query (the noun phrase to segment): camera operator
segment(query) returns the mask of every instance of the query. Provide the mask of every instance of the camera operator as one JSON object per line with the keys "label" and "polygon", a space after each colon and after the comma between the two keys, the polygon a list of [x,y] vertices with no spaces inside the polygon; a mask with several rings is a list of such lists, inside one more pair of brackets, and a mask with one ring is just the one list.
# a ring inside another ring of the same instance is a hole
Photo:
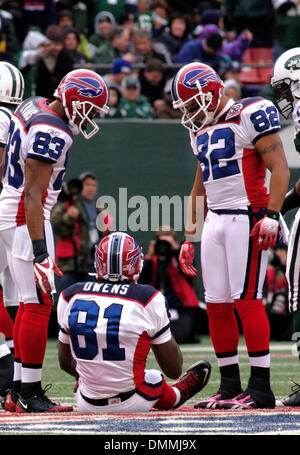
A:
{"label": "camera operator", "polygon": [[142,272],[140,276],[139,283],[144,284],[150,284],[164,294],[167,300],[171,316],[171,327],[174,337],[179,343],[200,341],[196,338],[199,331],[198,319],[200,315],[199,301],[194,290],[192,279],[182,273],[179,263],[179,255],[180,247],[176,239],[176,234],[174,230],[168,226],[161,226],[156,233],[156,238],[149,243],[147,254],[145,256],[144,264]]}
{"label": "camera operator", "polygon": [[56,262],[64,274],[59,280],[59,285],[60,291],[74,283],[84,281],[92,281],[94,278],[88,274],[94,271],[94,248],[104,233],[100,233],[96,227],[96,220],[98,213],[96,206],[97,180],[95,175],[89,172],[85,172],[79,176],[79,179],[72,179],[68,183],[63,185],[63,190],[60,194],[58,202],[54,208],[51,215],[51,220],[54,232],[57,238],[56,247]]}

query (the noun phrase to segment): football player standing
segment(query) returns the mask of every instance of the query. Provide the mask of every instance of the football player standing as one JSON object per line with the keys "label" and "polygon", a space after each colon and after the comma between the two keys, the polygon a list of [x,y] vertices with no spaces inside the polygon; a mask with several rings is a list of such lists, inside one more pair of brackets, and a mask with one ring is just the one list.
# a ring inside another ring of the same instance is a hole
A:
{"label": "football player standing", "polygon": [[[5,342],[1,343],[0,348],[0,404],[4,405],[5,399],[9,389],[11,389],[12,385],[14,367],[13,352],[13,323],[18,307],[19,303],[17,291],[9,269],[5,247],[0,240],[0,278],[2,289],[2,295],[0,298],[0,331],[5,337]],[[24,80],[20,71],[15,66],[3,60],[0,64],[0,72],[1,76],[0,81],[0,181],[2,177],[5,147],[8,140],[10,121],[15,110],[22,101],[24,92]]]}
{"label": "football player standing", "polygon": [[[277,60],[274,65],[273,76],[271,79],[271,85],[275,95],[275,101],[279,110],[283,117],[287,119],[292,117],[295,129],[294,141],[296,150],[300,153],[300,48],[293,48],[283,53]],[[293,328],[295,340],[297,344],[299,360],[300,360],[300,290],[299,286],[300,268],[300,245],[299,241],[300,211],[298,209],[291,229],[288,246],[286,275],[289,286],[289,309],[293,317]],[[286,196],[281,211],[283,216],[286,212],[300,206],[300,178]],[[277,405],[292,406],[300,406],[300,386],[296,383],[292,388],[292,392],[289,396],[282,400],[277,400]]]}
{"label": "football player standing", "polygon": [[54,94],[54,100],[50,101],[38,96],[32,97],[21,103],[15,112],[9,126],[9,136],[6,148],[3,175],[3,188],[0,198],[0,239],[5,247],[10,268],[21,300],[15,321],[13,334],[15,353],[14,376],[12,392],[6,397],[5,410],[28,413],[33,412],[59,412],[72,410],[71,406],[63,406],[49,399],[41,385],[42,367],[46,348],[48,324],[52,306],[52,294],[55,290],[54,273],[61,274],[54,261],[54,243],[50,220],[50,212],[56,201],[61,188],[68,161],[68,152],[73,142],[73,136],[80,133],[87,139],[96,134],[99,128],[93,118],[98,112],[108,112],[108,90],[104,81],[97,73],[89,70],[78,69],[70,72],[63,78]]}
{"label": "football player standing", "polygon": [[[203,226],[201,246],[201,264],[210,335],[214,348],[221,376],[220,387],[213,396],[196,404],[197,408],[275,408],[275,398],[270,385],[270,356],[269,347],[270,331],[268,319],[262,301],[262,288],[265,277],[268,257],[268,249],[274,247],[278,236],[280,212],[289,181],[289,169],[279,134],[280,124],[277,110],[273,103],[260,97],[249,98],[234,101],[223,95],[223,84],[217,73],[208,66],[200,63],[191,63],[182,67],[174,77],[172,89],[173,107],[183,112],[182,123],[189,131],[192,150],[198,162],[196,174],[190,197],[188,220],[195,222],[195,196],[205,197],[208,210]],[[190,230],[188,221],[185,232],[186,240],[181,247],[180,260],[182,270],[193,277],[197,273],[193,264],[195,235],[197,230]],[[242,325],[250,366],[250,376],[246,389],[242,389],[238,360],[239,329],[234,310],[238,313]],[[266,168],[271,171],[270,190],[265,186]]]}

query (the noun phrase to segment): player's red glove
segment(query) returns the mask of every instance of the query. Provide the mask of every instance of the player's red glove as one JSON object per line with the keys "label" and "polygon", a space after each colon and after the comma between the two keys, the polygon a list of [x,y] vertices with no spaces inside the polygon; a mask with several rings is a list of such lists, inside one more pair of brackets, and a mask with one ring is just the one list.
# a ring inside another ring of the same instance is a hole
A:
{"label": "player's red glove", "polygon": [[279,226],[279,213],[274,211],[270,211],[268,210],[263,218],[258,222],[255,225],[251,232],[250,236],[256,240],[256,245],[259,250],[266,250],[269,248],[274,248],[277,241],[278,232]]}
{"label": "player's red glove", "polygon": [[34,274],[36,286],[40,288],[44,292],[51,293],[56,291],[54,279],[54,271],[58,276],[63,276],[63,272],[59,269],[55,262],[48,256],[43,261],[34,263]]}
{"label": "player's red glove", "polygon": [[193,264],[194,254],[194,243],[190,242],[183,242],[180,252],[179,256],[179,260],[181,268],[184,273],[189,276],[195,277],[197,273],[197,271],[194,266]]}

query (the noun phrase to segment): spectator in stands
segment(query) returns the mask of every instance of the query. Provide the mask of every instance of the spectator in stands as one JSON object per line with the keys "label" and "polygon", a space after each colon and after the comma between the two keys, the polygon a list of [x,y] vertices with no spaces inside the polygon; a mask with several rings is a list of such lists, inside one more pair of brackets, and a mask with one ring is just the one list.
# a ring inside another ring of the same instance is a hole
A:
{"label": "spectator in stands", "polygon": [[156,59],[149,59],[146,63],[144,68],[141,68],[139,72],[139,78],[141,85],[141,94],[147,97],[148,100],[155,109],[155,104],[159,104],[163,99],[164,93],[164,89],[166,82],[166,71],[163,64],[160,60]]}
{"label": "spectator in stands", "polygon": [[121,85],[122,81],[124,78],[132,73],[133,69],[131,62],[121,58],[114,60],[111,70],[111,72],[103,76],[103,78],[108,86],[109,87],[116,87],[120,92],[121,90]]}
{"label": "spectator in stands", "polygon": [[131,13],[126,13],[122,14],[119,20],[120,25],[128,29],[129,31],[130,39],[130,43],[133,41],[135,29],[136,27],[136,18],[135,14]]}
{"label": "spectator in stands", "polygon": [[163,97],[162,100],[157,100],[155,103],[154,109],[155,109],[154,113],[156,118],[165,119],[181,119],[182,115],[182,113],[177,111],[180,111],[176,109],[174,109],[172,104],[173,100],[171,92],[172,82],[173,78],[170,78],[166,83],[164,89]]}
{"label": "spectator in stands", "polygon": [[9,62],[14,63],[14,58],[18,50],[18,42],[16,38],[16,32],[11,13],[1,9],[0,12],[0,60]]}
{"label": "spectator in stands", "polygon": [[123,0],[94,0],[93,3],[92,16],[95,17],[100,12],[110,12],[114,17],[116,22],[119,22],[119,20],[121,16],[125,11],[126,13],[126,7],[125,3],[127,3]]}
{"label": "spectator in stands", "polygon": [[[117,87],[113,86],[109,87],[109,101],[108,105],[109,107],[109,111],[105,116],[107,118],[121,118],[122,116],[120,110],[121,92]],[[104,114],[100,116],[104,117]]]}
{"label": "spectator in stands", "polygon": [[64,274],[60,279],[59,284],[61,290],[78,281],[84,281],[93,279],[87,274],[94,271],[94,248],[100,239],[100,234],[96,227],[96,221],[98,214],[96,206],[97,184],[97,177],[91,172],[85,172],[79,176],[79,179],[73,179],[68,182],[60,196],[60,199],[54,208],[51,215],[51,220],[54,232],[58,239],[56,245],[56,258],[58,266]]}
{"label": "spectator in stands", "polygon": [[169,20],[168,27],[166,27],[162,33],[158,36],[157,41],[165,45],[170,55],[173,62],[175,61],[175,57],[185,43],[192,38],[190,32],[190,25],[188,19],[180,13],[174,13]]}
{"label": "spectator in stands", "polygon": [[231,65],[231,60],[229,56],[222,51],[223,39],[220,33],[216,32],[210,32],[207,37],[199,40],[192,40],[183,45],[182,49],[180,50],[175,59],[177,63],[189,63],[195,61],[199,61],[210,66],[220,75]]}
{"label": "spectator in stands", "polygon": [[48,38],[48,42],[42,47],[42,55],[39,55],[36,66],[36,77],[35,81],[36,85],[36,95],[45,97],[49,99],[53,99],[53,94],[59,83],[66,74],[73,69],[73,61],[72,56],[68,51],[64,49],[64,38],[63,31],[58,25],[50,25],[46,31],[46,37]]}
{"label": "spectator in stands", "polygon": [[150,241],[147,253],[145,257],[143,269],[138,283],[145,284],[149,284],[162,292],[167,300],[171,315],[177,314],[175,319],[171,320],[171,326],[175,339],[179,342],[194,342],[198,332],[197,323],[197,318],[199,314],[198,298],[194,289],[193,280],[182,272],[179,263],[179,253],[180,249],[175,231],[169,226],[161,226],[156,233],[154,240]]}
{"label": "spectator in stands", "polygon": [[75,23],[74,15],[73,15],[72,11],[63,9],[58,14],[58,24],[56,24],[62,28],[67,27],[72,27],[76,29],[78,34],[79,40],[76,50],[84,54],[88,60],[91,60],[93,54],[91,48],[90,44],[85,34],[81,32],[79,32],[78,28]]}
{"label": "spectator in stands", "polygon": [[112,64],[115,59],[120,58],[127,52],[129,45],[129,38],[130,38],[128,29],[120,26],[117,26],[112,32],[110,40],[105,43],[99,47],[94,55],[93,60],[94,63],[107,63]]}
{"label": "spectator in stands", "polygon": [[145,63],[148,59],[153,58],[158,59],[167,64],[173,63],[171,57],[168,51],[165,46],[161,43],[157,42],[153,42],[152,38],[150,33],[144,30],[136,30],[134,37],[134,43],[130,48],[130,52],[134,57],[135,63],[140,64]]}
{"label": "spectator in stands", "polygon": [[152,37],[155,38],[159,36],[167,25],[168,23],[168,9],[164,3],[159,0],[154,0],[150,5],[150,9],[152,12]]}
{"label": "spectator in stands", "polygon": [[38,60],[45,54],[50,42],[46,36],[37,30],[31,30],[27,35],[23,43],[22,48],[16,55],[16,65],[21,71],[23,75],[25,84],[24,99],[35,95],[35,88],[36,68]]}
{"label": "spectator in stands", "polygon": [[85,67],[89,60],[84,53],[78,51],[78,47],[80,42],[80,37],[78,32],[74,27],[66,26],[67,27],[63,27],[64,45],[64,49],[65,49],[71,54],[73,62],[74,65],[77,64],[84,65]]}
{"label": "spectator in stands", "polygon": [[199,35],[194,32],[196,39],[205,39],[212,33],[216,33],[220,34],[223,38],[221,51],[230,57],[232,61],[241,62],[243,55],[248,48],[251,44],[252,40],[252,33],[248,30],[243,30],[238,36],[233,39],[229,41],[225,39],[224,33],[217,25],[209,24],[202,27]]}
{"label": "spectator in stands", "polygon": [[106,11],[102,11],[96,15],[94,22],[94,33],[89,37],[89,41],[94,47],[98,48],[103,44],[110,40],[111,34],[114,29],[116,25],[116,22],[114,17],[111,13]]}
{"label": "spectator in stands", "polygon": [[274,43],[273,42],[275,17],[272,2],[272,0],[264,0],[263,2],[260,0],[223,0],[224,24],[225,29],[234,29],[238,34],[246,29],[251,31],[253,36],[253,40],[251,44],[252,47],[272,47]]}
{"label": "spectator in stands", "polygon": [[22,42],[31,28],[37,28],[43,33],[45,33],[48,26],[57,23],[57,16],[56,9],[55,0],[34,0],[28,1],[24,0],[20,0],[21,5],[22,9],[22,23],[19,31]]}
{"label": "spectator in stands", "polygon": [[137,27],[139,30],[143,30],[147,32],[152,36],[152,12],[149,7],[150,1],[148,0],[139,0],[138,8],[137,21]]}
{"label": "spectator in stands", "polygon": [[145,96],[141,94],[141,88],[139,80],[137,77],[129,76],[124,78],[122,82],[122,96],[119,107],[121,114],[123,118],[153,118],[151,105]]}
{"label": "spectator in stands", "polygon": [[273,4],[275,12],[274,41],[273,49],[274,49],[273,59],[274,63],[280,55],[287,50],[299,46],[300,13],[300,9],[299,2],[287,0],[273,0]]}
{"label": "spectator in stands", "polygon": [[[231,79],[234,79],[237,83],[240,88],[241,94],[241,98],[243,98],[251,96],[249,89],[244,85],[241,82],[241,64],[233,61],[230,67],[226,69],[222,76],[224,81]],[[270,84],[267,85],[270,87]],[[271,92],[271,87],[270,90]]]}
{"label": "spectator in stands", "polygon": [[223,92],[225,96],[234,100],[239,100],[241,97],[241,84],[240,84],[234,79],[228,79],[224,81],[224,88]]}

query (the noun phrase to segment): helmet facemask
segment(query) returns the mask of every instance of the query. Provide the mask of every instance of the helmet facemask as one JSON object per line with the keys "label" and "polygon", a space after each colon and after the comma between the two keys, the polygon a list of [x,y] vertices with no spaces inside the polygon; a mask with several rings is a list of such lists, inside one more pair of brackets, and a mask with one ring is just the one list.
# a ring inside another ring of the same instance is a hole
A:
{"label": "helmet facemask", "polygon": [[[89,139],[96,134],[99,130],[99,126],[94,122],[93,118],[96,114],[101,112],[106,113],[108,112],[108,108],[106,105],[101,108],[87,101],[82,102],[73,100],[72,103],[72,118],[66,106],[64,106],[66,114],[69,120],[69,125],[74,135],[81,133],[86,139]],[[81,119],[78,125],[75,121],[78,117]],[[90,127],[88,133],[87,129],[88,125]]]}
{"label": "helmet facemask", "polygon": [[[218,97],[218,101],[215,109],[209,112],[209,108],[212,104],[214,100],[214,94],[211,92],[204,93],[201,86],[200,82],[196,80],[196,84],[198,89],[198,93],[185,101],[179,100],[173,102],[173,106],[175,109],[178,108],[182,111],[183,115],[181,121],[182,125],[186,128],[195,133],[201,130],[205,125],[209,124],[213,121],[215,114],[220,102],[221,97],[219,91]],[[199,108],[195,112],[191,114],[190,110],[186,106],[194,100],[198,104]],[[204,119],[199,120],[198,118],[201,113],[205,114],[204,115]]]}
{"label": "helmet facemask", "polygon": [[288,119],[292,114],[295,102],[300,99],[300,93],[299,91],[300,85],[298,80],[293,80],[289,78],[282,79],[277,82],[276,83],[272,77],[271,81],[271,85],[275,95],[275,101],[279,111],[284,118]]}

